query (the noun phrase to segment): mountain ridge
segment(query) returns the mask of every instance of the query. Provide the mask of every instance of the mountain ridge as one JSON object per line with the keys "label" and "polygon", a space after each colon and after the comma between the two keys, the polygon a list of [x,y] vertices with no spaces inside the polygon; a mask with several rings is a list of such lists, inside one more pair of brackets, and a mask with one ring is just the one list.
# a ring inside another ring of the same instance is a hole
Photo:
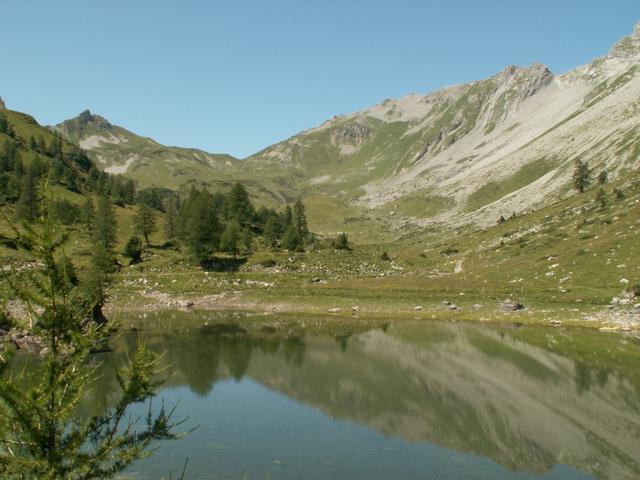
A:
{"label": "mountain ridge", "polygon": [[[329,198],[341,213],[354,208],[396,228],[442,224],[452,226],[467,224],[488,225],[502,215],[526,212],[570,194],[572,163],[580,157],[597,170],[606,170],[613,177],[639,166],[640,98],[640,22],[631,33],[614,44],[608,54],[563,74],[554,74],[544,64],[536,62],[526,67],[510,65],[487,79],[451,86],[424,94],[410,94],[349,114],[337,115],[318,126],[271,145],[241,161],[234,157],[175,147],[167,147],[123,129],[88,111],[82,113],[88,128],[74,129],[75,118],[53,127],[88,151],[106,171],[125,174],[144,184],[153,181],[175,189],[189,184],[246,181],[262,186],[271,202],[299,197]],[[98,132],[92,122],[106,127]]]}

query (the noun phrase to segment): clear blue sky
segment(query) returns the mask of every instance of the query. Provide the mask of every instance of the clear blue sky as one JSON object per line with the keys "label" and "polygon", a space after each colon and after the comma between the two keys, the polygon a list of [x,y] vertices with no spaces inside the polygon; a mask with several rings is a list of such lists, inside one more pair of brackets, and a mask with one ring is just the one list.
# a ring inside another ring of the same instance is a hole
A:
{"label": "clear blue sky", "polygon": [[451,0],[445,1],[409,0],[226,0],[139,0],[5,0],[0,7],[0,95],[12,109],[28,112],[44,124],[59,123],[87,108],[128,129],[166,144],[195,147],[244,157],[340,113],[348,113],[409,92],[427,92],[443,86],[488,77],[509,64],[527,65],[538,60],[557,72],[563,72],[606,53],[613,42],[630,33],[640,17],[640,0]]}

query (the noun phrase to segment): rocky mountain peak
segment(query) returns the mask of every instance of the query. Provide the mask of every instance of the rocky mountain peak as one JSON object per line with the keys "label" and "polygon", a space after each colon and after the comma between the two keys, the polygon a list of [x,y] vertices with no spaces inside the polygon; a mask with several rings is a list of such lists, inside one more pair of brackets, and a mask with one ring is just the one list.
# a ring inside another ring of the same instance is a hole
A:
{"label": "rocky mountain peak", "polygon": [[108,120],[98,115],[93,114],[88,108],[78,115],[75,119],[80,127],[92,127],[107,130],[111,130],[113,127]]}
{"label": "rocky mountain peak", "polygon": [[632,34],[623,38],[615,44],[610,51],[608,56],[615,58],[635,58],[640,57],[640,21],[635,26]]}

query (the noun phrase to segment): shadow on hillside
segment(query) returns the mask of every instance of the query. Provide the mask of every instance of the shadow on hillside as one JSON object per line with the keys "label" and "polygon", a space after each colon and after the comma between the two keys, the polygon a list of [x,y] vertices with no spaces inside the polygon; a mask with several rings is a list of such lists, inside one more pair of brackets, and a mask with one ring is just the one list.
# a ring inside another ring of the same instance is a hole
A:
{"label": "shadow on hillside", "polygon": [[217,257],[214,256],[206,262],[202,263],[202,267],[205,271],[222,272],[235,272],[239,270],[239,268],[247,262],[246,258]]}

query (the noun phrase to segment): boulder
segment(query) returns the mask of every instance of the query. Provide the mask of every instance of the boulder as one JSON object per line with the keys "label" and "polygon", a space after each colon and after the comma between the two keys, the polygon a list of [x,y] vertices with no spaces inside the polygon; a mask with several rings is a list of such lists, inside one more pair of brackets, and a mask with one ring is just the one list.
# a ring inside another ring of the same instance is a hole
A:
{"label": "boulder", "polygon": [[328,313],[336,314],[342,311],[342,309],[335,307],[327,310]]}
{"label": "boulder", "polygon": [[500,303],[500,309],[503,311],[516,311],[524,309],[525,307],[524,305],[518,302],[515,302],[509,299],[507,299]]}

